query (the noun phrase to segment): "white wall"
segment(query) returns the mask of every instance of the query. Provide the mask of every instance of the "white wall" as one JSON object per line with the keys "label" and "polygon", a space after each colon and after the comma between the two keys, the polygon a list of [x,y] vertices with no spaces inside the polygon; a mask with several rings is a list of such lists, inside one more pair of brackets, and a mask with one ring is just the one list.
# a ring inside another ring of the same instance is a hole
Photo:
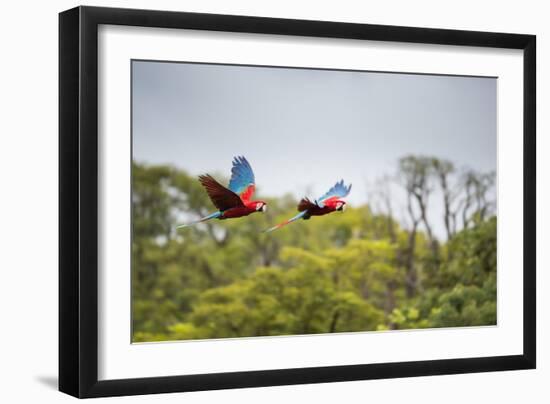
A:
{"label": "white wall", "polygon": [[[48,403],[69,402],[71,398],[56,391],[57,355],[57,12],[79,4],[72,1],[45,2],[29,1],[4,2],[0,27],[2,59],[0,66],[0,98],[2,105],[0,123],[0,238],[0,269],[3,275],[0,285],[0,400],[7,403],[32,402]],[[109,401],[136,403],[175,402],[200,403],[237,402],[245,403],[272,402],[406,402],[411,403],[518,402],[527,399],[532,403],[550,402],[547,386],[550,381],[550,323],[548,312],[550,305],[550,276],[546,270],[550,263],[549,234],[541,229],[550,226],[548,208],[550,201],[547,173],[550,169],[550,159],[543,153],[549,149],[549,140],[544,134],[550,130],[550,119],[545,112],[549,110],[550,35],[549,14],[543,1],[525,1],[518,2],[460,0],[456,2],[407,0],[382,2],[320,1],[195,0],[185,1],[92,1],[87,5],[145,8],[327,20],[536,34],[538,42],[538,207],[539,236],[538,273],[538,370],[299,386],[118,398]]]}

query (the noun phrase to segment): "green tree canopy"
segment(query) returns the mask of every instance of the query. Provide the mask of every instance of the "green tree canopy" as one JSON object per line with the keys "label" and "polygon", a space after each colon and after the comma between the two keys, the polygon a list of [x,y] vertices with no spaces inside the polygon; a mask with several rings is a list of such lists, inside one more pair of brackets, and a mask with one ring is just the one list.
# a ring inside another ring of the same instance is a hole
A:
{"label": "green tree canopy", "polygon": [[[281,231],[265,234],[262,230],[295,214],[297,201],[292,195],[275,199],[259,195],[270,204],[267,213],[251,215],[244,219],[207,222],[177,231],[176,224],[196,219],[213,211],[212,205],[198,181],[182,170],[166,166],[151,166],[134,163],[132,169],[132,321],[134,341],[149,341],[341,332],[496,324],[496,216],[491,216],[485,188],[478,210],[474,202],[470,203],[466,225],[459,229],[452,229],[455,196],[449,193],[448,227],[448,240],[442,243],[434,237],[426,217],[419,209],[416,227],[405,227],[393,218],[391,212],[373,212],[368,205],[356,206],[346,211],[295,223]],[[441,176],[445,175],[445,184],[451,184],[454,167],[451,163],[432,158],[417,158],[410,156],[400,161],[399,167],[406,177],[405,185],[412,195],[411,203],[425,203],[432,189],[442,183]],[[474,200],[477,194],[471,189],[464,197]]]}

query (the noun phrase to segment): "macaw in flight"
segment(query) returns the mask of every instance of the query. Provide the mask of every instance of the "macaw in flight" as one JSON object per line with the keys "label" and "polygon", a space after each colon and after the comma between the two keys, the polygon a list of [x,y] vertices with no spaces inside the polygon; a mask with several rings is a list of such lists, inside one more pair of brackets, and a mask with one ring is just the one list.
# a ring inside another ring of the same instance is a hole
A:
{"label": "macaw in flight", "polygon": [[177,226],[177,228],[182,228],[212,219],[220,219],[237,218],[249,215],[255,212],[265,212],[267,208],[267,204],[263,201],[259,200],[251,201],[252,197],[255,191],[255,179],[253,171],[249,163],[244,156],[236,156],[232,163],[232,173],[228,188],[225,187],[208,174],[199,176],[199,181],[205,189],[212,202],[218,211],[191,223]]}
{"label": "macaw in flight", "polygon": [[300,219],[307,220],[311,218],[311,216],[320,216],[337,211],[345,211],[346,202],[340,198],[345,198],[349,193],[351,189],[351,184],[348,186],[345,185],[343,179],[334,185],[328,192],[313,202],[307,198],[303,198],[299,203],[297,208],[300,213],[288,220],[266,230],[266,232],[270,232]]}

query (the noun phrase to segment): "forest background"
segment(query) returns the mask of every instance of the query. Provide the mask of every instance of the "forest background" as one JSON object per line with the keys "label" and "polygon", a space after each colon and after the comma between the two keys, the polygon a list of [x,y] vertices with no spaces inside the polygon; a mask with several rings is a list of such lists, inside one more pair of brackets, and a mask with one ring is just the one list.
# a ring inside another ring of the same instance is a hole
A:
{"label": "forest background", "polygon": [[[364,204],[350,206],[346,211],[295,223],[272,233],[261,233],[268,227],[294,215],[299,194],[270,199],[259,186],[257,197],[268,202],[268,212],[234,220],[212,221],[176,231],[176,225],[183,220],[192,220],[213,212],[213,206],[195,176],[172,166],[134,163],[132,169],[133,238],[132,245],[132,325],[134,342],[406,329],[491,325],[496,324],[496,263],[497,229],[495,195],[495,173],[456,168],[452,162],[434,157],[408,155],[399,159],[394,172],[369,184]],[[435,221],[428,211],[436,200],[444,208]],[[446,229],[443,237],[435,236],[434,225]],[[396,191],[404,206],[395,207]]]}

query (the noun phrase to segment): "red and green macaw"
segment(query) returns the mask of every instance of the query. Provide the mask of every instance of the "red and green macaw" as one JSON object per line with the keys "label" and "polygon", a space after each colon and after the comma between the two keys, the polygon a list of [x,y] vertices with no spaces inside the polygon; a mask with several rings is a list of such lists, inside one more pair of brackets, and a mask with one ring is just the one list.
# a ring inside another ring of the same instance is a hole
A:
{"label": "red and green macaw", "polygon": [[349,193],[351,189],[351,184],[348,186],[345,185],[343,179],[334,185],[328,192],[313,202],[307,198],[303,198],[299,203],[297,208],[300,213],[288,220],[266,230],[266,232],[270,232],[300,219],[307,220],[311,218],[311,216],[322,216],[337,211],[345,211],[346,202],[340,198],[345,198]]}
{"label": "red and green macaw", "polygon": [[177,226],[177,228],[182,228],[212,219],[220,219],[237,218],[249,215],[255,212],[265,212],[267,208],[267,204],[263,201],[259,200],[251,200],[255,190],[255,179],[253,171],[249,163],[244,156],[236,156],[232,163],[232,173],[228,188],[225,187],[208,174],[199,176],[199,181],[205,189],[214,206],[219,210],[194,222]]}

